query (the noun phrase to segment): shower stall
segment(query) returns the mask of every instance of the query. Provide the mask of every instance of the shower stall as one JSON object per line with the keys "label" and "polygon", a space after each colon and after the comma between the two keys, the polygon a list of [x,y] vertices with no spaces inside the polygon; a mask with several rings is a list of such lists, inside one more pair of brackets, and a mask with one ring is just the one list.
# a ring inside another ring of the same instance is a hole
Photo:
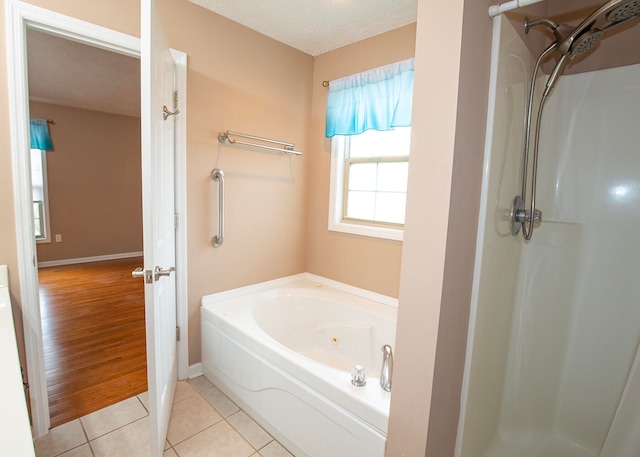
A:
{"label": "shower stall", "polygon": [[[526,135],[531,78],[537,60],[507,17],[494,18],[493,54],[485,162],[473,296],[456,457],[639,457],[640,449],[640,241],[637,237],[640,227],[640,64],[575,74],[561,74],[568,62],[554,65],[560,68],[549,88],[549,76],[540,71],[534,85],[531,133],[539,127],[539,154],[534,169],[533,160],[523,161],[525,138],[530,137],[531,156],[535,155],[536,134]],[[573,38],[595,47],[587,52],[597,54],[598,31],[593,24]],[[534,235],[525,238],[513,228],[514,219]],[[535,205],[531,205],[531,180],[537,175]],[[559,45],[571,32],[554,31]],[[514,207],[514,196],[525,193],[521,208]],[[539,126],[536,121],[540,106],[545,105]],[[564,59],[555,47],[556,58],[551,65]],[[635,28],[640,28],[640,20],[634,16]],[[624,6],[639,4],[629,0]]]}

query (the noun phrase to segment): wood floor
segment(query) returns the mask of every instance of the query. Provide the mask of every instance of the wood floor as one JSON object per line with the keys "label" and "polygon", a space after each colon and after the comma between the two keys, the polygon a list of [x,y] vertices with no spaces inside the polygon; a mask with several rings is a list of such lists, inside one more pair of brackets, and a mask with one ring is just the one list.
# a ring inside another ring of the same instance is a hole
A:
{"label": "wood floor", "polygon": [[51,421],[52,428],[143,392],[147,390],[144,299],[144,285],[142,279],[131,279],[131,271],[142,264],[142,258],[43,268],[39,269],[39,277],[45,364]]}

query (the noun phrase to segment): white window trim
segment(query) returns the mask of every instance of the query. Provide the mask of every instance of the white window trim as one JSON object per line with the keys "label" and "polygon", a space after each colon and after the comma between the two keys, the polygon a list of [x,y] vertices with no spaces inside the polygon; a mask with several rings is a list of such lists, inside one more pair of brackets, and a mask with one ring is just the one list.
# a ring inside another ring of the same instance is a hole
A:
{"label": "white window trim", "polygon": [[350,223],[342,220],[343,209],[344,177],[344,167],[345,145],[344,137],[334,136],[332,139],[330,187],[328,226],[329,231],[339,232],[371,237],[402,241],[404,233],[404,228],[385,227],[373,225]]}
{"label": "white window trim", "polygon": [[[49,206],[48,183],[47,156],[47,152],[43,150],[40,150],[41,157],[42,163],[43,185],[43,212],[44,222],[45,238],[36,238],[36,244],[42,244],[51,243],[52,241],[50,225]],[[33,220],[33,214],[32,217]]]}

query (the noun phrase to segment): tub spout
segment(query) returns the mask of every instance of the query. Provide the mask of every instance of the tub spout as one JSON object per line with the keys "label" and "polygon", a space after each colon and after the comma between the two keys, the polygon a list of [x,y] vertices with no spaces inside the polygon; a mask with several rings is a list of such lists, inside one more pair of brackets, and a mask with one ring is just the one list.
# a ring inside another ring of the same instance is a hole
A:
{"label": "tub spout", "polygon": [[391,388],[393,369],[393,357],[392,350],[390,345],[384,345],[382,348],[383,356],[383,360],[380,378],[380,387],[384,390],[390,392]]}

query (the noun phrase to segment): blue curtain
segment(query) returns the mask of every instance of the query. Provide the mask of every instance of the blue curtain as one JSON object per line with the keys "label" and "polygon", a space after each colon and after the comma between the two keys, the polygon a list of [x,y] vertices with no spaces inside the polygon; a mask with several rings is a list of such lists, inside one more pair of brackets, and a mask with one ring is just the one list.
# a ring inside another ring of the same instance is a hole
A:
{"label": "blue curtain", "polygon": [[327,102],[326,125],[326,137],[330,138],[336,135],[355,135],[370,129],[379,130],[389,130],[395,127],[406,127],[411,125],[414,72],[414,58],[336,80],[330,82]]}
{"label": "blue curtain", "polygon": [[49,150],[53,150],[53,146],[51,138],[49,133],[49,129],[48,122],[42,119],[30,119],[30,145],[31,149]]}

